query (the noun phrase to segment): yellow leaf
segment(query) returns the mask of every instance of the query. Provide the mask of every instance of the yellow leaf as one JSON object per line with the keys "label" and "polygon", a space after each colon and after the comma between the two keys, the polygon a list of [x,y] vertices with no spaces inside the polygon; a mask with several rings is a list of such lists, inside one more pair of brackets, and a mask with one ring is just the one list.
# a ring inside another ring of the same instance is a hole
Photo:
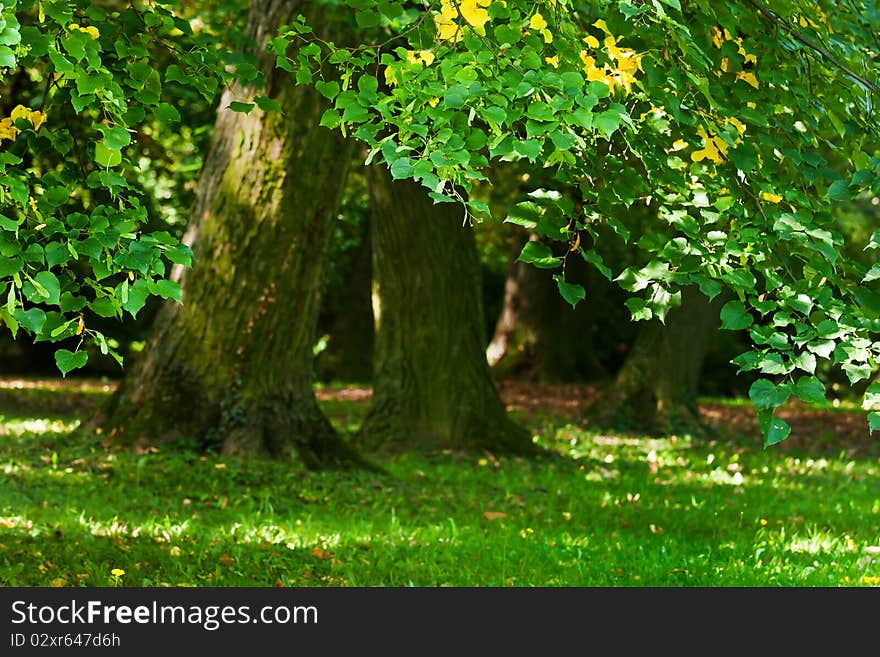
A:
{"label": "yellow leaf", "polygon": [[62,577],[54,578],[50,583],[50,587],[57,588],[66,587],[68,583],[67,580]]}
{"label": "yellow leaf", "polygon": [[434,20],[437,31],[437,39],[442,41],[449,40],[456,42],[462,38],[462,32],[460,27],[454,19],[459,15],[456,10],[449,1],[442,3],[440,13],[434,16]]}
{"label": "yellow leaf", "polygon": [[547,22],[543,17],[540,12],[536,12],[531,18],[529,24],[529,28],[533,30],[539,31],[544,30],[547,26]]}
{"label": "yellow leaf", "polygon": [[592,25],[597,28],[610,35],[610,31],[607,26],[606,22],[602,19],[597,19]]}
{"label": "yellow leaf", "polygon": [[754,88],[758,88],[759,84],[755,74],[750,71],[739,71],[736,76],[736,80],[742,80],[754,87]]}
{"label": "yellow leaf", "polygon": [[688,142],[681,139],[679,139],[672,143],[672,150],[675,151],[683,150],[689,146]]}
{"label": "yellow leaf", "polygon": [[412,63],[420,63],[426,66],[430,66],[435,59],[435,55],[430,50],[420,50],[418,51],[409,51],[407,54],[407,60]]}
{"label": "yellow leaf", "polygon": [[727,152],[727,143],[715,136],[709,136],[701,125],[698,130],[698,135],[704,139],[704,148],[693,152],[691,156],[693,161],[698,162],[704,159],[708,159],[718,163],[723,163]]}
{"label": "yellow leaf", "polygon": [[490,511],[486,511],[482,514],[487,520],[492,521],[500,519],[506,518],[507,514],[503,512]]}
{"label": "yellow leaf", "polygon": [[14,126],[11,118],[9,117],[0,120],[0,142],[4,139],[14,140],[19,132],[17,128]]}
{"label": "yellow leaf", "polygon": [[485,32],[483,27],[489,18],[488,11],[484,8],[490,5],[492,0],[460,0],[458,4],[459,11],[462,17],[478,32],[482,34]]}
{"label": "yellow leaf", "polygon": [[557,55],[552,57],[545,57],[545,62],[553,66],[554,68],[558,68],[559,63],[559,59]]}
{"label": "yellow leaf", "polygon": [[727,117],[726,121],[734,125],[739,133],[740,135],[744,134],[746,130],[746,126],[740,121],[734,117]]}
{"label": "yellow leaf", "polygon": [[583,40],[586,44],[592,48],[598,48],[600,44],[597,38],[591,35],[587,35]]}
{"label": "yellow leaf", "polygon": [[38,111],[33,111],[30,115],[30,120],[34,127],[35,132],[46,122],[47,116],[44,112]]}
{"label": "yellow leaf", "polygon": [[397,80],[396,73],[390,66],[386,66],[384,72],[384,78],[387,84],[392,85],[397,84]]}
{"label": "yellow leaf", "polygon": [[762,199],[772,203],[777,204],[782,200],[784,196],[764,191],[760,194]]}
{"label": "yellow leaf", "polygon": [[585,50],[581,50],[579,54],[582,62],[584,71],[588,72],[595,67],[595,59],[591,56],[589,56]]}
{"label": "yellow leaf", "polygon": [[19,119],[23,119],[30,120],[31,110],[24,106],[19,104],[14,108],[10,114],[10,117],[14,123],[16,121]]}

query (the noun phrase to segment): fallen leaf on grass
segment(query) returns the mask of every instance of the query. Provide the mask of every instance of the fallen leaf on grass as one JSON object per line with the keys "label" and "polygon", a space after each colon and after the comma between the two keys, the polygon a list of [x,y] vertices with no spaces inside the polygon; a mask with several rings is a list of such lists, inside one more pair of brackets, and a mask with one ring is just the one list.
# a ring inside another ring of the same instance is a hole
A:
{"label": "fallen leaf on grass", "polygon": [[320,547],[315,547],[312,552],[312,555],[319,559],[325,560],[333,558],[333,554],[325,550]]}
{"label": "fallen leaf on grass", "polygon": [[50,587],[58,588],[62,587],[66,587],[68,583],[66,579],[60,577],[53,579],[50,583]]}
{"label": "fallen leaf on grass", "polygon": [[218,560],[221,565],[226,566],[232,566],[235,562],[234,558],[225,553],[220,556]]}
{"label": "fallen leaf on grass", "polygon": [[506,518],[507,514],[503,512],[490,511],[486,511],[482,514],[487,520],[491,521]]}

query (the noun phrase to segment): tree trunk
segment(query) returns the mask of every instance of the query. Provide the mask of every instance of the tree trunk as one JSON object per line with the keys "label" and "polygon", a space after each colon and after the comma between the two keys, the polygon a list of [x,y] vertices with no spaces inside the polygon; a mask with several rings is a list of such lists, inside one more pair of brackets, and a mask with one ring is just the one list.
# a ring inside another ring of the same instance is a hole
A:
{"label": "tree trunk", "polygon": [[721,294],[710,302],[697,288],[683,288],[682,293],[682,305],[668,312],[665,325],[656,320],[642,322],[635,341],[608,394],[600,402],[599,414],[616,425],[657,434],[689,432],[703,435],[709,431],[707,425],[701,420],[696,400],[703,363],[710,346],[711,338],[719,325],[719,315],[723,300]]}
{"label": "tree trunk", "polygon": [[374,329],[371,300],[372,260],[369,222],[365,222],[359,238],[361,243],[352,259],[341,289],[336,290],[329,308],[325,294],[324,312],[330,315],[326,331],[329,341],[325,350],[318,356],[316,364],[318,378],[324,381],[341,381],[351,383],[370,383],[372,376]]}
{"label": "tree trunk", "polygon": [[513,242],[505,285],[503,306],[485,354],[494,375],[499,378],[528,379],[543,383],[568,383],[599,379],[606,375],[606,368],[597,356],[593,338],[597,325],[595,314],[596,300],[605,286],[580,257],[571,259],[567,268],[567,281],[583,284],[587,291],[588,300],[573,308],[562,298],[552,277],[553,271],[543,270],[516,260],[528,239],[539,239],[536,235],[522,231],[522,235]]}
{"label": "tree trunk", "polygon": [[[274,70],[269,57],[263,55],[266,94],[278,100],[285,114],[265,113],[256,107],[247,115],[226,109],[232,99],[248,99],[252,90],[232,87],[222,95],[213,138],[186,236],[195,253],[194,267],[182,274],[183,304],[166,303],[157,316],[147,347],[111,401],[105,428],[118,441],[164,442],[182,439],[220,446],[225,453],[259,454],[282,458],[295,451],[308,467],[328,467],[358,458],[342,441],[318,407],[313,391],[313,349],[321,280],[333,221],[352,154],[351,146],[336,132],[317,126],[324,107],[319,95]],[[302,1],[262,0],[251,3],[247,33],[262,45],[291,14],[317,11]]]}
{"label": "tree trunk", "polygon": [[361,439],[373,449],[483,449],[500,452],[531,453],[537,451],[528,431],[508,418],[486,362],[480,278],[480,265],[472,230],[463,224],[464,210],[456,203],[433,204],[423,187],[410,181],[393,181],[384,167],[369,167],[367,173],[372,215],[373,266],[374,278],[373,301],[376,330],[372,403],[361,429]]}

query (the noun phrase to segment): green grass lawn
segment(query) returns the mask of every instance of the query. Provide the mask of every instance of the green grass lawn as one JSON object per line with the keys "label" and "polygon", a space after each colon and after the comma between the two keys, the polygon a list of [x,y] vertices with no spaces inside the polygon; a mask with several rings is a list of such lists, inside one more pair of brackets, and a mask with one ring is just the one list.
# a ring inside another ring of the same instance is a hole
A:
{"label": "green grass lawn", "polygon": [[[518,419],[532,428],[549,456],[535,461],[486,454],[414,453],[380,457],[389,474],[307,471],[297,464],[239,460],[167,448],[145,453],[103,448],[101,434],[68,434],[107,392],[98,387],[75,392],[37,387],[25,390],[0,389],[0,584],[7,586],[533,586],[660,587],[721,586],[880,586],[880,452],[874,438],[856,449],[777,447],[763,450],[755,435],[733,435],[707,440],[670,436],[662,439],[610,433],[551,414],[519,413]],[[355,429],[367,402],[325,399],[321,404],[342,431]],[[111,575],[113,568],[126,571],[118,580]]]}

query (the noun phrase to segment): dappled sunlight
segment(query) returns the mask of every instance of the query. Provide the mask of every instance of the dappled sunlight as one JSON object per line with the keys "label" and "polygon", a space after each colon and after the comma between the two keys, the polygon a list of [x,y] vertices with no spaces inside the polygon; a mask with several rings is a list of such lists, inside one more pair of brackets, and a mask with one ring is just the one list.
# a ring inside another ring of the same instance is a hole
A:
{"label": "dappled sunlight", "polygon": [[26,390],[49,391],[82,392],[108,393],[115,389],[118,384],[114,381],[94,379],[68,379],[58,377],[41,379],[25,378],[10,378],[0,379],[0,390]]}
{"label": "dappled sunlight", "polygon": [[35,437],[47,434],[65,434],[70,432],[77,428],[80,424],[79,420],[70,421],[42,419],[37,418],[31,419],[7,419],[2,415],[0,415],[0,437],[10,435],[16,437],[21,437],[27,434],[33,434]]}
{"label": "dappled sunlight", "polygon": [[[0,499],[0,582],[7,585],[104,585],[112,568],[124,569],[126,584],[162,586],[265,585],[288,586],[438,585],[663,586],[773,583],[868,586],[880,573],[880,557],[868,549],[879,545],[880,493],[875,482],[879,459],[754,449],[740,441],[622,435],[566,422],[537,431],[539,442],[560,457],[538,461],[487,453],[401,453],[383,463],[391,474],[308,472],[298,463],[240,459],[166,448],[143,451],[107,448],[86,434],[60,435],[78,425],[76,416],[47,421],[36,414],[2,422],[8,438],[0,441],[0,458],[7,485]],[[362,413],[367,402],[327,391],[326,405],[334,404],[350,418]]]}

